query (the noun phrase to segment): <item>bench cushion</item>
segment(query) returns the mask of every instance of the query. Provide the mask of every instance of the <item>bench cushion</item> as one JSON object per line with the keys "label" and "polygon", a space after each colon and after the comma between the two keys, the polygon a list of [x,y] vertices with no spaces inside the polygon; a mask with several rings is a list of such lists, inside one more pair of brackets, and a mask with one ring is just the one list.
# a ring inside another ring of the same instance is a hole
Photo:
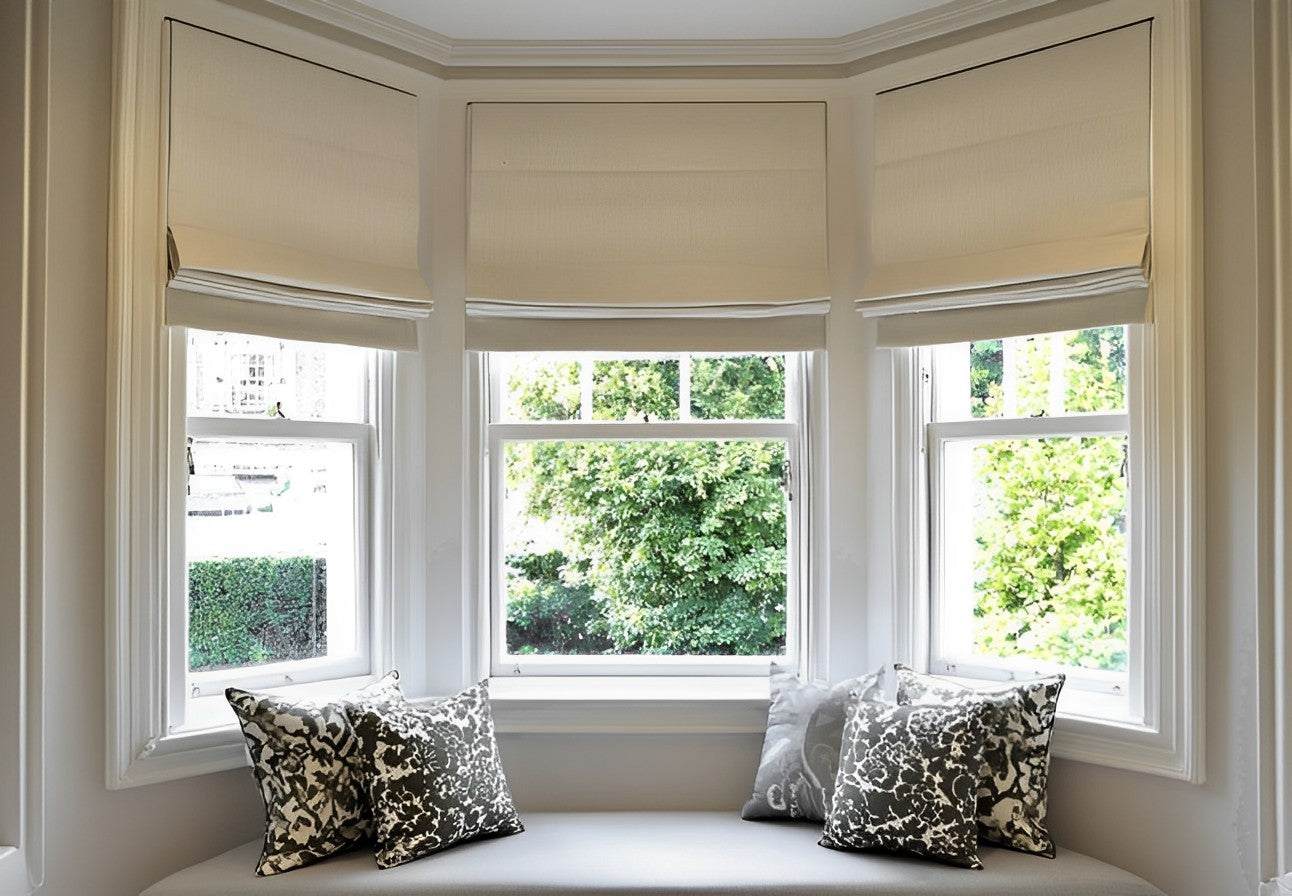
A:
{"label": "bench cushion", "polygon": [[1163,896],[1162,892],[1134,875],[1062,847],[1053,860],[993,847],[981,849],[982,870],[971,870],[885,854],[841,852],[820,847],[821,827],[799,822],[743,821],[733,812],[619,812],[525,813],[526,832],[512,837],[470,843],[396,868],[378,870],[371,850],[361,848],[285,874],[260,879],[253,874],[260,844],[249,843],[170,876],[147,889],[142,896],[242,896],[249,893],[282,896],[407,896],[414,894],[451,894],[455,896],[518,896],[539,893],[657,896],[662,892],[735,896],[834,896],[963,894],[967,896]]}

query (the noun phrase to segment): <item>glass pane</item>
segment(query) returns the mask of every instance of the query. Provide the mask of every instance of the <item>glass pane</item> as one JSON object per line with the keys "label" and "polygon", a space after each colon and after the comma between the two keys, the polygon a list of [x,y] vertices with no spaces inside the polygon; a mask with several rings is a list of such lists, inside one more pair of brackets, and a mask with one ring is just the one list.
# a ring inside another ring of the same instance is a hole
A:
{"label": "glass pane", "polygon": [[635,360],[598,360],[593,362],[593,388],[592,397],[593,419],[600,421],[678,420],[679,415],[679,362],[674,359],[639,359]]}
{"label": "glass pane", "polygon": [[502,365],[503,419],[510,421],[579,420],[581,407],[580,360],[567,358],[563,359],[541,354],[499,354],[495,356]]}
{"label": "glass pane", "polygon": [[945,448],[941,516],[944,529],[941,638],[951,654],[961,657],[1025,658],[1090,669],[1125,671],[1127,655],[1127,540],[1126,439],[1125,435],[951,442]]}
{"label": "glass pane", "polygon": [[786,607],[787,507],[781,483],[787,444],[776,440],[726,441],[547,441],[512,443],[506,445],[503,539],[506,566],[507,652],[513,654],[784,655]]}
{"label": "glass pane", "polygon": [[1060,333],[971,342],[935,348],[937,420],[1010,417],[1055,416],[1078,413],[1116,413],[1126,408],[1126,328],[1119,326]]}
{"label": "glass pane", "polygon": [[785,415],[785,355],[772,356],[694,357],[691,361],[691,415],[698,419],[783,419]]}
{"label": "glass pane", "polygon": [[1118,326],[1085,330],[1065,335],[1065,408],[1069,413],[1092,412],[1120,412],[1126,407],[1126,326]]}
{"label": "glass pane", "polygon": [[221,439],[192,440],[186,527],[188,594],[189,668],[193,672],[320,657],[354,655],[357,651],[355,596],[355,461],[353,447],[349,442],[314,441],[290,443]]}
{"label": "glass pane", "polygon": [[283,417],[294,420],[324,420],[365,423],[371,349],[299,342],[239,334],[189,330],[187,403],[189,416],[222,416]]}

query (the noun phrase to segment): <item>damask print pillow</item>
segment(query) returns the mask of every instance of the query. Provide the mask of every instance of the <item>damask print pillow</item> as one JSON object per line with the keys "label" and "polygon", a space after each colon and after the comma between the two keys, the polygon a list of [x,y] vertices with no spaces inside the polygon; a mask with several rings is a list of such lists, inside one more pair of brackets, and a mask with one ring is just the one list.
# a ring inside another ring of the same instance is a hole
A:
{"label": "damask print pillow", "polygon": [[361,743],[367,788],[375,816],[377,865],[381,868],[392,867],[473,839],[508,835],[523,831],[499,758],[488,698],[487,680],[457,695],[425,705],[399,704],[350,706],[349,715]]}
{"label": "damask print pillow", "polygon": [[1064,676],[1059,674],[1014,685],[976,689],[934,676],[922,674],[898,665],[898,704],[926,704],[957,705],[977,702],[988,706],[987,731],[977,789],[977,821],[979,837],[985,842],[1051,858],[1055,856],[1055,845],[1046,826],[1050,742]]}
{"label": "damask print pillow", "polygon": [[261,855],[256,868],[256,875],[270,875],[298,868],[372,839],[373,823],[363,783],[359,742],[345,712],[346,703],[356,700],[378,703],[402,702],[398,673],[393,671],[380,680],[331,702],[293,701],[231,687],[225,694],[239,721],[265,809],[266,825]]}
{"label": "damask print pillow", "polygon": [[975,817],[975,792],[986,710],[981,704],[890,706],[859,700],[852,708],[845,727],[833,801],[820,844],[834,849],[879,850],[913,854],[976,870],[982,866],[978,856]]}
{"label": "damask print pillow", "polygon": [[741,811],[744,819],[785,818],[824,821],[828,812],[834,785],[844,724],[848,708],[857,699],[882,701],[883,671],[845,680],[827,688],[802,681],[793,673],[773,662],[770,675],[771,699],[764,743],[751,797]]}

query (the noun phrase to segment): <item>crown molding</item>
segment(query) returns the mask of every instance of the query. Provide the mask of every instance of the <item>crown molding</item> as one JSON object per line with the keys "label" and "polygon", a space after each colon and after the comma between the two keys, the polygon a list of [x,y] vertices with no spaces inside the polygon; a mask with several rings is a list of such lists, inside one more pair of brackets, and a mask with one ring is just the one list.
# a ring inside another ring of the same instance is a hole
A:
{"label": "crown molding", "polygon": [[836,38],[786,40],[600,41],[519,41],[454,39],[367,6],[358,0],[265,0],[276,6],[450,69],[550,67],[745,66],[815,66],[846,65],[889,50],[947,34],[1048,4],[1056,0],[953,0],[938,7]]}

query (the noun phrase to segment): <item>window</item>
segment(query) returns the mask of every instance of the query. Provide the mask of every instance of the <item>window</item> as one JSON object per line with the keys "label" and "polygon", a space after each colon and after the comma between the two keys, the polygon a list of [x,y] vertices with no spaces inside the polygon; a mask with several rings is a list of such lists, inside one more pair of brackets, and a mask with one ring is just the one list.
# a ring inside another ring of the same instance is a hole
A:
{"label": "window", "polygon": [[186,427],[184,511],[173,559],[174,642],[184,654],[172,658],[185,681],[183,701],[172,708],[172,727],[192,728],[220,722],[225,687],[277,687],[369,674],[372,605],[368,542],[376,435],[372,420],[377,352],[373,350],[188,329],[185,343]]}
{"label": "window", "polygon": [[1142,720],[1142,707],[1129,703],[1131,670],[1140,659],[1132,654],[1132,629],[1143,626],[1140,592],[1133,584],[1129,526],[1141,498],[1131,479],[1132,434],[1127,384],[1129,366],[1137,361],[1128,344],[1126,326],[937,346],[928,350],[931,415],[927,428],[931,555],[929,653],[932,671],[979,678],[1025,677],[1060,669],[1068,675],[1065,709]]}
{"label": "window", "polygon": [[799,657],[802,499],[794,484],[801,479],[803,358],[797,354],[618,354],[494,353],[488,356],[490,392],[487,447],[492,496],[490,571],[492,586],[491,665],[493,674],[765,674],[769,657],[791,663]]}

